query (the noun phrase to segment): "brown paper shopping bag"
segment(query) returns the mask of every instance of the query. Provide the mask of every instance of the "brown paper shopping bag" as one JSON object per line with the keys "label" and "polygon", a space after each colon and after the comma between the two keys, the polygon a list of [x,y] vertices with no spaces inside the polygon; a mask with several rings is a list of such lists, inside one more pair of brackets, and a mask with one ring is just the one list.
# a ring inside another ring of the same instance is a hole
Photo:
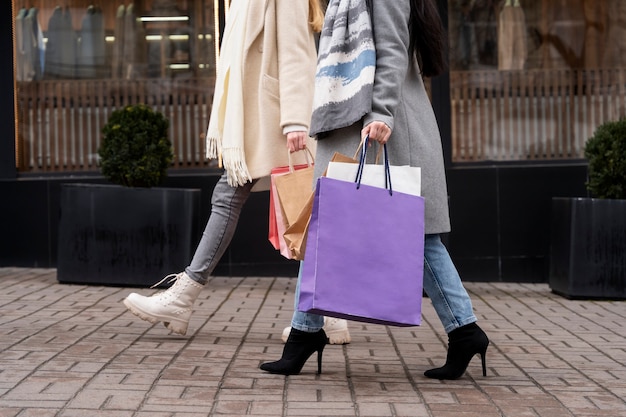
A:
{"label": "brown paper shopping bag", "polygon": [[275,248],[279,250],[282,255],[288,259],[292,259],[291,253],[283,236],[287,228],[297,217],[308,198],[311,191],[311,186],[313,178],[313,157],[309,150],[306,148],[307,160],[307,164],[295,165],[291,164],[291,155],[289,158],[289,166],[276,168],[272,170],[271,178],[270,199],[270,216],[269,239]]}
{"label": "brown paper shopping bag", "polygon": [[297,218],[302,210],[307,200],[312,193],[313,175],[313,165],[309,167],[294,171],[285,175],[275,176],[274,181],[275,187],[278,199],[278,203],[282,211],[282,215],[285,227],[289,227]]}
{"label": "brown paper shopping bag", "polygon": [[[309,223],[312,211],[315,191],[311,189],[312,181],[312,176],[308,186],[308,197],[305,203],[301,207],[295,218],[289,223],[283,235],[285,241],[291,253],[291,259],[299,260],[303,260],[306,247],[306,240]],[[336,152],[331,159],[332,162],[358,163],[356,159]]]}
{"label": "brown paper shopping bag", "polygon": [[291,254],[291,259],[300,260],[304,260],[304,252],[306,244],[306,237],[312,210],[314,195],[314,191],[311,191],[309,197],[295,221],[287,228],[283,236]]}

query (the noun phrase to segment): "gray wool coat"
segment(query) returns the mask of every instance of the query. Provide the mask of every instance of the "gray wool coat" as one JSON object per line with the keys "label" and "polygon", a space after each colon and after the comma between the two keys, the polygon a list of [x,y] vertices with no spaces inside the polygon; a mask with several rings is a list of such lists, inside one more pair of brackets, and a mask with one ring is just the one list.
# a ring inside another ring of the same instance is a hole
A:
{"label": "gray wool coat", "polygon": [[[392,134],[387,144],[391,165],[408,165],[422,168],[422,194],[425,199],[425,233],[430,234],[450,232],[450,226],[447,189],[441,140],[436,119],[421,76],[417,61],[408,56],[409,35],[408,22],[410,10],[409,0],[373,0],[372,5],[372,20],[374,25],[377,62],[372,109],[362,120],[348,127],[336,130],[318,141],[315,162],[315,178],[319,177],[336,151],[349,156],[353,156],[361,139],[361,128],[373,121],[382,121],[392,128]],[[367,155],[373,155],[377,152],[370,151]]]}

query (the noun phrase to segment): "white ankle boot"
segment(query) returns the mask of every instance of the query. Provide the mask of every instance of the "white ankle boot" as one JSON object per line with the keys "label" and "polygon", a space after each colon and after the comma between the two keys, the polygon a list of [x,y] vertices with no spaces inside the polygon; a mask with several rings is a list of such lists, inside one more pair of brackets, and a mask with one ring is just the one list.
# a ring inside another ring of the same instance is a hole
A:
{"label": "white ankle boot", "polygon": [[[347,344],[351,342],[351,338],[349,333],[347,320],[329,317],[324,317],[324,324],[323,328],[329,340],[329,344]],[[286,327],[283,331],[281,338],[285,343],[291,331],[291,327]]]}
{"label": "white ankle boot", "polygon": [[204,286],[189,278],[185,272],[175,275],[171,275],[166,277],[160,282],[154,285],[156,286],[168,278],[172,277],[171,281],[175,281],[173,285],[168,289],[148,297],[135,293],[129,294],[123,301],[124,305],[134,314],[144,320],[154,323],[162,321],[167,328],[173,332],[184,335],[186,334],[190,317],[192,312],[192,306]]}

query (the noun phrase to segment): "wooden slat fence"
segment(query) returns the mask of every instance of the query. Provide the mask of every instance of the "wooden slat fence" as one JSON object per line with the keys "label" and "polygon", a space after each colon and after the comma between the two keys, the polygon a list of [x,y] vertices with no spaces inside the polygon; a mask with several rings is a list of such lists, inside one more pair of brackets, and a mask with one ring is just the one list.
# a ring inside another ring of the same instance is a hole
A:
{"label": "wooden slat fence", "polygon": [[584,144],[600,123],[626,116],[626,69],[500,71],[473,71],[451,72],[451,82],[452,158],[454,162],[574,159],[584,158]]}
{"label": "wooden slat fence", "polygon": [[[452,154],[454,162],[546,160],[583,158],[583,145],[600,123],[626,116],[626,69],[599,69],[593,70],[470,71],[451,72],[451,92]],[[145,103],[164,113],[170,121],[170,135],[176,157],[173,168],[196,168],[209,166],[204,157],[204,134],[207,126],[214,81],[208,78],[176,80],[151,79],[139,80],[65,80],[18,83],[18,165],[21,172],[47,172],[98,171],[97,154],[102,128],[112,111],[127,104]]]}
{"label": "wooden slat fence", "polygon": [[205,158],[204,134],[207,127],[213,89],[213,80],[201,79],[167,80],[140,80],[52,80],[18,83],[18,169],[23,172],[46,172],[97,171],[97,152],[101,138],[101,131],[111,113],[116,109],[131,104],[144,103],[162,112],[170,121],[169,135],[173,145],[175,155],[174,168],[189,168],[209,166]]}

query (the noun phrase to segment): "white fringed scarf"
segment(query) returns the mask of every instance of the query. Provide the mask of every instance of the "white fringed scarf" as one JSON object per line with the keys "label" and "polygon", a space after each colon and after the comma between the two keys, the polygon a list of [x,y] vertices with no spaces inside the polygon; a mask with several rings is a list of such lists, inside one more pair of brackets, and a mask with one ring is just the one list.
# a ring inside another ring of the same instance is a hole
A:
{"label": "white fringed scarf", "polygon": [[327,8],[324,25],[320,38],[313,108],[310,135],[322,138],[320,134],[351,125],[371,111],[373,88],[376,64],[376,55],[373,30],[368,2],[363,0],[331,0]]}
{"label": "white fringed scarf", "polygon": [[243,58],[248,4],[249,0],[233,0],[224,32],[217,72],[217,77],[211,113],[206,138],[206,155],[208,159],[218,158],[219,166],[223,166],[227,173],[228,183],[232,186],[240,186],[252,180],[246,164],[244,149],[244,125]]}

